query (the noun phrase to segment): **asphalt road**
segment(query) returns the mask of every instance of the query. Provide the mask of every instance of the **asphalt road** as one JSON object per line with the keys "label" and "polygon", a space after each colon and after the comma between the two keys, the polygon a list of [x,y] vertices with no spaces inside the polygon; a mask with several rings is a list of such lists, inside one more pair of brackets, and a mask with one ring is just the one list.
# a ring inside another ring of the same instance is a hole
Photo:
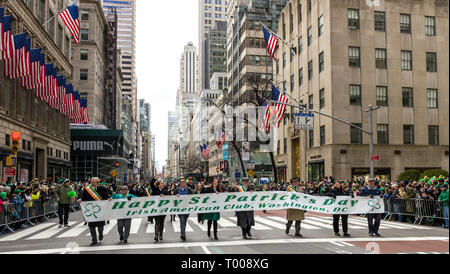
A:
{"label": "asphalt road", "polygon": [[249,240],[242,239],[240,228],[236,227],[236,219],[233,213],[224,213],[219,224],[219,242],[206,236],[206,224],[198,224],[196,215],[190,217],[187,229],[187,241],[183,243],[180,238],[178,217],[173,223],[166,217],[166,225],[163,242],[153,243],[154,232],[153,225],[148,223],[146,218],[133,220],[130,238],[127,245],[120,244],[115,220],[105,226],[104,239],[98,246],[89,247],[91,240],[88,227],[84,225],[81,212],[71,213],[69,220],[71,228],[57,228],[57,218],[51,219],[47,222],[11,233],[0,235],[0,254],[65,254],[70,253],[93,254],[247,254],[365,254],[369,253],[380,254],[449,254],[449,236],[448,229],[402,223],[383,221],[380,231],[383,237],[369,237],[366,219],[352,215],[349,220],[349,233],[353,235],[348,238],[334,236],[332,228],[332,216],[308,213],[302,227],[303,238],[294,237],[294,226],[289,236],[285,234],[285,211],[268,211],[268,215],[257,211],[256,226],[252,229],[253,239]]}

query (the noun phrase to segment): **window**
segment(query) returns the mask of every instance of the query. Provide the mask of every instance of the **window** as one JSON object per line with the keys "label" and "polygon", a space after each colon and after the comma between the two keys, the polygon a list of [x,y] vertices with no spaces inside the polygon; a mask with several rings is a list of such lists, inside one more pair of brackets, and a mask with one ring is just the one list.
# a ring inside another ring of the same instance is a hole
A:
{"label": "window", "polygon": [[26,150],[27,145],[26,147],[26,145],[27,141],[25,140],[23,140],[22,143],[22,149],[25,150]]}
{"label": "window", "polygon": [[88,60],[88,50],[86,49],[80,49],[80,60]]}
{"label": "window", "polygon": [[349,66],[354,67],[360,67],[360,48],[358,47],[349,47]]}
{"label": "window", "polygon": [[89,20],[89,11],[85,10],[82,10],[81,13],[81,20]]}
{"label": "window", "polygon": [[319,17],[318,22],[318,36],[320,37],[322,35],[323,31],[323,15]]}
{"label": "window", "polygon": [[313,109],[314,108],[313,99],[313,95],[310,95],[308,98],[308,107],[309,109]]}
{"label": "window", "polygon": [[414,143],[414,126],[412,125],[403,125],[403,143],[406,145],[413,145]]}
{"label": "window", "polygon": [[325,95],[324,91],[325,93],[324,89],[321,89],[319,92],[319,96],[320,100],[319,101],[320,109],[323,109],[325,106]]}
{"label": "window", "polygon": [[315,131],[311,130],[309,132],[309,148],[314,148],[314,132]]}
{"label": "window", "polygon": [[276,63],[276,74],[279,74],[279,60],[277,60]]}
{"label": "window", "polygon": [[88,70],[86,69],[80,69],[80,80],[88,80]]}
{"label": "window", "polygon": [[299,86],[302,86],[303,82],[303,68],[300,68],[299,71]]}
{"label": "window", "polygon": [[81,40],[89,40],[89,29],[81,29],[80,32],[81,36]]}
{"label": "window", "polygon": [[5,137],[5,146],[9,147],[11,144],[11,139],[10,135],[6,134]]}
{"label": "window", "polygon": [[293,50],[290,50],[290,63],[291,61],[291,64],[294,59],[294,55],[295,57],[294,52]]}
{"label": "window", "polygon": [[388,106],[388,102],[387,87],[382,86],[378,86],[377,88],[376,86],[376,98],[377,106]]}
{"label": "window", "polygon": [[48,30],[49,34],[52,38],[53,40],[55,33],[55,20],[53,12],[50,9],[49,12],[49,21],[50,19],[49,24],[49,28]]}
{"label": "window", "polygon": [[437,70],[437,60],[436,53],[428,52],[426,54],[426,59],[427,65],[426,63],[427,72],[436,72]]}
{"label": "window", "polygon": [[324,52],[321,52],[319,55],[319,73],[323,71],[324,69]]}
{"label": "window", "polygon": [[359,10],[355,9],[349,9],[348,12],[348,25],[349,29],[359,29]]}
{"label": "window", "polygon": [[430,108],[438,108],[438,90],[436,89],[428,89],[427,92],[427,107]]}
{"label": "window", "polygon": [[312,41],[312,27],[309,27],[307,33],[308,37],[308,41],[307,42],[309,47],[311,45]]}
{"label": "window", "polygon": [[378,124],[377,127],[377,136],[378,144],[389,144],[389,128],[387,124]]}
{"label": "window", "polygon": [[376,49],[376,68],[379,69],[385,69],[387,68],[386,53],[386,49]]}
{"label": "window", "polygon": [[287,146],[288,142],[287,138],[284,138],[284,154],[288,153],[287,152]]}
{"label": "window", "polygon": [[298,22],[299,24],[302,20],[302,5],[300,4],[298,4]]}
{"label": "window", "polygon": [[404,88],[406,87],[402,88],[402,97],[403,107],[413,107],[413,89],[411,88]]}
{"label": "window", "polygon": [[290,80],[290,91],[293,92],[295,88],[295,75],[291,75]]}
{"label": "window", "polygon": [[285,68],[287,60],[286,52],[284,52],[283,55],[283,68]]}
{"label": "window", "polygon": [[280,142],[282,141],[278,140],[277,145],[277,155],[280,155],[280,145],[281,147]]}
{"label": "window", "polygon": [[429,146],[430,145],[439,145],[439,126],[428,126]]}
{"label": "window", "polygon": [[400,14],[400,32],[403,33],[411,33],[411,19],[410,14]]}
{"label": "window", "polygon": [[[354,127],[350,127],[350,143],[353,144],[362,144],[362,131]],[[362,124],[356,123],[352,125],[362,128]]]}
{"label": "window", "polygon": [[308,7],[308,12],[310,12],[312,7],[312,3],[311,0],[307,0],[308,2],[307,1]]}
{"label": "window", "polygon": [[321,126],[320,129],[320,145],[323,146],[325,145],[325,126]]}
{"label": "window", "polygon": [[431,17],[427,16],[425,18],[425,34],[428,36],[435,36],[436,34],[435,21],[435,17]]}
{"label": "window", "polygon": [[283,91],[285,92],[287,89],[287,83],[285,80],[283,83]]}
{"label": "window", "polygon": [[402,65],[402,70],[412,70],[412,52],[410,51],[401,51]]}
{"label": "window", "polygon": [[361,87],[358,85],[350,85],[350,105],[361,105]]}
{"label": "window", "polygon": [[374,12],[375,26],[375,30],[378,31],[385,31],[386,26],[385,13],[385,12],[376,11]]}
{"label": "window", "polygon": [[311,61],[313,60],[309,61],[308,66],[308,78],[310,81],[313,77],[313,61]]}
{"label": "window", "polygon": [[301,35],[298,39],[298,48],[299,54],[301,54],[303,49],[303,42],[302,37]]}

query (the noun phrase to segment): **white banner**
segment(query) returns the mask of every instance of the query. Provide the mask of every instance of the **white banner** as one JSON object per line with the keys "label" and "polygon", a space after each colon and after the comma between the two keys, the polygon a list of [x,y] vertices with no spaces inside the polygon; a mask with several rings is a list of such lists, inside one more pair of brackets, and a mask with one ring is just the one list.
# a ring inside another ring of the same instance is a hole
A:
{"label": "white banner", "polygon": [[129,200],[117,200],[94,202],[82,202],[81,205],[83,213],[87,222],[91,222],[152,216],[176,214],[208,213],[215,212],[227,212],[257,210],[270,210],[299,209],[314,212],[329,214],[345,214],[384,213],[384,203],[382,197],[361,197],[339,196],[335,199],[331,197],[323,196],[313,196],[299,193],[285,192],[246,192],[242,193],[203,194],[180,196],[165,196],[161,197],[157,196],[137,198]]}

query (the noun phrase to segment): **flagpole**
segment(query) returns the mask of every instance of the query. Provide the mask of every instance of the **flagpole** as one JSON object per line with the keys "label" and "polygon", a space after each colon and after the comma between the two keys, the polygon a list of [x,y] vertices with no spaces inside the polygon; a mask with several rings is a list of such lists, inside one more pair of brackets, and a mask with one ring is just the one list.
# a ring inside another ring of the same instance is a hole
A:
{"label": "flagpole", "polygon": [[284,94],[285,95],[289,97],[294,101],[298,103],[300,105],[301,105],[299,101],[298,101],[288,93],[284,90],[280,88],[274,83],[270,80],[268,81],[279,90],[283,92]]}
{"label": "flagpole", "polygon": [[295,54],[296,54],[296,51],[294,49],[295,47],[291,44],[290,44],[280,37],[273,31],[262,23],[260,21],[259,24],[263,26],[266,29],[280,40],[285,43],[285,44],[289,46],[290,50]]}

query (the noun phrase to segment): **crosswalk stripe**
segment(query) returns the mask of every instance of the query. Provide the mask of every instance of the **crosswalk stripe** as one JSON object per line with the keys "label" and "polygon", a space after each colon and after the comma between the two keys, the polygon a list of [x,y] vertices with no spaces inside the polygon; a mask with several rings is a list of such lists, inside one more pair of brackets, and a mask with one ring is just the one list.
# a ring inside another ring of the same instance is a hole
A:
{"label": "crosswalk stripe", "polygon": [[[42,232],[31,237],[26,239],[27,240],[37,240],[46,239],[51,237],[57,234],[62,231],[64,231],[67,229],[59,228],[57,227],[60,226],[56,224],[55,226],[55,223],[53,227]],[[75,224],[75,222],[69,222],[70,227],[71,226]]]}
{"label": "crosswalk stripe", "polygon": [[[402,224],[392,223],[385,221],[382,220],[381,223],[380,228],[385,229],[393,228],[396,229],[403,229],[408,230],[414,228],[414,227],[403,226]],[[355,222],[368,225],[367,224],[367,220],[366,219],[358,218],[351,218],[352,221]],[[350,222],[350,219],[349,220]]]}
{"label": "crosswalk stripe", "polygon": [[222,217],[221,217],[219,221],[218,222],[219,228],[222,227],[224,228],[229,227],[237,227],[237,225],[235,223],[231,222],[226,219]]}
{"label": "crosswalk stripe", "polygon": [[261,216],[255,216],[255,221],[257,221],[269,226],[274,227],[280,229],[286,229],[286,226],[281,224],[277,222],[272,221],[268,219],[260,217]]}
{"label": "crosswalk stripe", "polygon": [[314,221],[309,219],[306,219],[302,221],[302,225],[304,223],[313,225],[318,226],[324,228],[331,229],[332,227],[332,226],[324,224],[324,223]]}
{"label": "crosswalk stripe", "polygon": [[[308,217],[308,219],[316,220],[317,221],[326,223],[332,226],[333,224],[330,220],[326,220],[316,217]],[[354,225],[348,225],[349,228],[354,229],[365,229],[365,227],[358,226]],[[341,224],[341,221],[340,222]]]}
{"label": "crosswalk stripe", "polygon": [[46,223],[27,229],[23,230],[25,231],[16,232],[11,235],[0,239],[0,242],[13,241],[17,240],[21,238],[32,234],[46,228],[51,226],[55,224],[53,223]]}
{"label": "crosswalk stripe", "polygon": [[138,234],[140,226],[141,225],[142,219],[132,219],[131,225],[130,234]]}
{"label": "crosswalk stripe", "polygon": [[330,241],[330,243],[340,247],[344,246],[342,243],[334,242],[335,241]]}
{"label": "crosswalk stripe", "polygon": [[[305,224],[302,220],[301,228],[303,229],[316,230],[321,229],[319,228],[311,225]],[[287,222],[284,218],[273,216],[267,218],[271,219],[283,223],[287,223]]]}
{"label": "crosswalk stripe", "polygon": [[347,246],[353,247],[354,245],[347,242],[340,242],[343,244]]}
{"label": "crosswalk stripe", "polygon": [[[104,227],[103,234],[104,236],[108,234],[115,226],[116,228],[117,220],[111,220],[110,223],[105,225]],[[87,234],[86,235],[86,236],[90,236],[90,233],[89,233]]]}
{"label": "crosswalk stripe", "polygon": [[75,227],[64,233],[58,236],[57,238],[68,238],[77,237],[81,235],[84,231],[88,229],[88,226],[83,224],[85,223],[83,222],[82,222]]}
{"label": "crosswalk stripe", "polygon": [[272,230],[273,228],[268,227],[257,222],[255,222],[255,226],[252,228],[255,230]]}
{"label": "crosswalk stripe", "polygon": [[[175,234],[176,233],[180,233],[181,231],[181,229],[180,224],[174,224],[173,226]],[[189,220],[188,222],[187,220],[186,225],[185,231],[188,232],[194,232],[194,231],[190,225],[189,224]]]}
{"label": "crosswalk stripe", "polygon": [[152,223],[149,222],[147,226],[146,233],[154,233],[155,231],[155,225],[156,224]]}
{"label": "crosswalk stripe", "polygon": [[416,254],[428,254],[430,253],[422,252],[416,252]]}

